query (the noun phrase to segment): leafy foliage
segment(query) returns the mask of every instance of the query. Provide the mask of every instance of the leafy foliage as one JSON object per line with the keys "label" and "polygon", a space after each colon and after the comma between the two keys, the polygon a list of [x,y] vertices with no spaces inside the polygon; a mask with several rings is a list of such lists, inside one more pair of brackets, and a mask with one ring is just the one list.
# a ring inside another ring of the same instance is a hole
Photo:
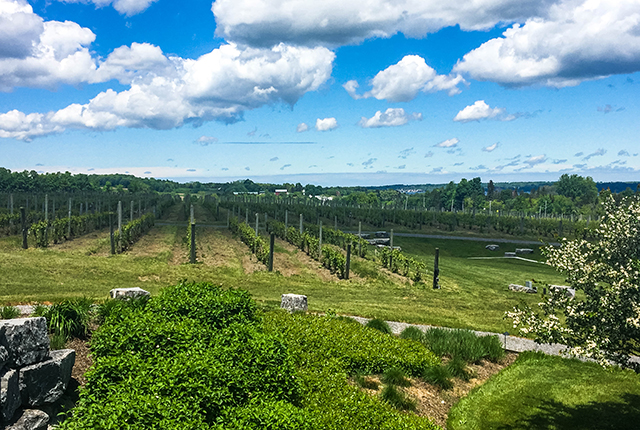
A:
{"label": "leafy foliage", "polygon": [[117,248],[117,252],[124,252],[147,232],[152,228],[155,222],[155,216],[151,213],[144,215],[140,218],[131,221],[122,227],[122,235],[120,235],[118,231],[114,232],[114,241],[118,244]]}
{"label": "leafy foliage", "polygon": [[244,222],[239,222],[235,216],[230,219],[230,229],[234,234],[238,234],[240,238],[250,249],[262,263],[267,264],[269,256],[269,248],[266,242],[261,237],[256,235],[255,230]]}
{"label": "leafy foliage", "polygon": [[74,337],[81,338],[85,338],[89,330],[89,324],[92,317],[92,309],[93,303],[91,299],[85,298],[66,300],[48,307],[40,308],[38,312],[39,316],[44,316],[47,320],[49,330],[53,335],[65,340]]}
{"label": "leafy foliage", "polygon": [[13,306],[3,306],[1,307],[0,308],[0,318],[3,319],[12,319],[20,317],[20,313],[19,309]]}
{"label": "leafy foliage", "polygon": [[506,315],[513,320],[514,327],[520,327],[523,333],[534,333],[538,341],[564,343],[570,347],[573,354],[595,358],[603,364],[610,360],[625,366],[633,367],[640,372],[640,365],[629,362],[629,356],[640,351],[640,200],[632,198],[618,205],[612,197],[605,202],[606,213],[596,231],[597,240],[591,242],[581,239],[571,241],[565,240],[560,248],[548,247],[545,251],[548,263],[567,276],[567,280],[572,287],[584,293],[584,299],[573,300],[558,289],[553,289],[545,301],[538,304],[538,310],[517,307]]}

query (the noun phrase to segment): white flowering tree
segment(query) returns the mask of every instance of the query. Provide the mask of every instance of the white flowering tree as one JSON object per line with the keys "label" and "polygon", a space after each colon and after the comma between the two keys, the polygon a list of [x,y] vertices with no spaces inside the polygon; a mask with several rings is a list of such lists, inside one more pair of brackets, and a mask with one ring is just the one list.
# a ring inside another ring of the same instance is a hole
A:
{"label": "white flowering tree", "polygon": [[640,200],[634,197],[618,205],[610,196],[605,202],[605,214],[597,230],[596,240],[589,242],[581,239],[569,241],[565,239],[559,248],[549,246],[543,251],[547,258],[547,263],[566,275],[571,286],[584,294],[578,293],[575,299],[568,298],[563,291],[553,290],[536,309],[516,307],[512,312],[507,312],[507,316],[513,320],[514,328],[520,327],[521,332],[536,334],[536,341],[568,344],[570,354],[594,358],[602,363],[613,362],[640,372],[638,364],[629,361],[630,355],[640,355]]}

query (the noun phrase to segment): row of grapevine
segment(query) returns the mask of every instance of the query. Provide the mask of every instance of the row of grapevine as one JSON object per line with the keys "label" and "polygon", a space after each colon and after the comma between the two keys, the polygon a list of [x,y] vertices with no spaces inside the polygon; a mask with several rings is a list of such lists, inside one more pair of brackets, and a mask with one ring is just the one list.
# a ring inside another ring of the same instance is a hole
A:
{"label": "row of grapevine", "polygon": [[118,231],[114,232],[114,240],[117,245],[116,252],[124,252],[154,226],[155,222],[155,217],[153,213],[149,213],[139,218],[129,222],[122,227],[122,234],[120,235]]}
{"label": "row of grapevine", "polygon": [[278,237],[292,244],[308,254],[312,258],[322,263],[321,264],[339,277],[344,279],[347,275],[346,255],[329,245],[323,244],[321,251],[320,248],[320,242],[318,236],[314,235],[312,231],[306,230],[301,234],[298,229],[291,227],[285,228],[285,224],[271,219],[267,224],[269,231],[273,233]]}
{"label": "row of grapevine", "polygon": [[52,242],[56,244],[72,239],[102,228],[109,225],[110,212],[102,212],[104,213],[90,214],[79,216],[73,216],[70,218],[59,218],[52,221],[42,220],[32,224],[28,231],[34,239],[36,247],[47,247]]}
{"label": "row of grapevine", "polygon": [[284,220],[286,210],[292,215],[303,215],[304,220],[313,222],[322,219],[333,220],[343,226],[355,226],[359,221],[377,228],[385,228],[389,223],[413,229],[420,229],[424,226],[451,231],[458,229],[470,230],[482,233],[489,232],[496,232],[518,236],[535,236],[543,238],[572,237],[594,238],[597,220],[566,218],[554,218],[526,215],[521,216],[466,212],[452,212],[429,210],[384,209],[380,208],[349,206],[311,205],[295,203],[291,204],[262,201],[244,202],[240,203],[232,199],[223,200],[220,204],[233,211],[242,212],[248,209],[250,213],[264,213],[277,220]]}
{"label": "row of grapevine", "polygon": [[427,273],[427,269],[426,264],[411,257],[405,255],[398,249],[393,249],[389,247],[381,248],[381,261],[383,266],[393,272],[411,279],[415,282],[419,282],[422,281]]}
{"label": "row of grapevine", "polygon": [[240,238],[250,249],[263,264],[268,264],[269,254],[269,248],[266,242],[261,237],[256,235],[255,231],[250,226],[243,222],[238,221],[237,217],[232,217],[230,220],[229,227],[232,232],[240,237]]}

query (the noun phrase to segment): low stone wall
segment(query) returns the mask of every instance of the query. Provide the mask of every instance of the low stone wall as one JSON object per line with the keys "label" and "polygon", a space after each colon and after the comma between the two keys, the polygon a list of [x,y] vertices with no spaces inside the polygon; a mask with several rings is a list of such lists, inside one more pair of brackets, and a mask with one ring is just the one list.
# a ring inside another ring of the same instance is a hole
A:
{"label": "low stone wall", "polygon": [[[32,429],[46,428],[47,420],[37,411],[29,411],[29,409],[57,401],[65,391],[70,380],[72,368],[75,363],[75,351],[70,349],[51,351],[46,320],[42,317],[5,320],[0,321],[0,422],[5,430]],[[25,408],[23,412],[17,413],[20,408]],[[26,428],[23,423],[32,423]],[[35,417],[39,424],[33,424]]]}

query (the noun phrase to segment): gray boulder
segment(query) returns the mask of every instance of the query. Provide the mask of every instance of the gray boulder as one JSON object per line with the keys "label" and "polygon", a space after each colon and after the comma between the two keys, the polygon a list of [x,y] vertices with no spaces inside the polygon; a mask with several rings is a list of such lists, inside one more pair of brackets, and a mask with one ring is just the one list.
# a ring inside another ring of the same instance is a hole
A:
{"label": "gray boulder", "polygon": [[485,246],[485,249],[492,251],[495,251],[499,249],[499,245],[495,244],[490,244]]}
{"label": "gray boulder", "polygon": [[0,369],[2,369],[7,362],[9,358],[9,354],[5,347],[0,345]]}
{"label": "gray boulder", "polygon": [[13,369],[6,369],[1,373],[0,380],[0,415],[1,413],[0,421],[10,421],[16,411],[16,410],[20,408],[22,402],[21,401],[19,381],[19,372]]}
{"label": "gray boulder", "polygon": [[504,254],[504,258],[505,257],[511,258],[516,257],[516,253],[514,252],[505,252]]}
{"label": "gray boulder", "polygon": [[13,423],[6,427],[5,430],[45,430],[48,428],[49,418],[48,414],[40,410],[34,409],[24,409],[22,412]]}
{"label": "gray boulder", "polygon": [[137,287],[133,288],[119,288],[110,290],[110,297],[113,299],[134,299],[147,296],[150,296],[150,293],[147,291]]}
{"label": "gray boulder", "polygon": [[46,403],[52,403],[58,400],[65,391],[71,377],[71,373],[75,362],[75,351],[70,349],[60,350],[51,351],[51,359],[25,367],[20,370],[20,389],[23,405],[37,406]]}
{"label": "gray boulder", "polygon": [[533,249],[525,248],[518,248],[515,250],[516,254],[533,254],[534,252],[534,250]]}
{"label": "gray boulder", "polygon": [[576,291],[575,289],[568,286],[550,285],[549,288],[551,292],[552,290],[557,291],[564,292],[565,296],[572,298],[572,299],[575,298]]}
{"label": "gray boulder", "polygon": [[44,360],[49,356],[49,348],[50,344],[47,327],[46,319],[43,317],[25,318],[5,320],[0,321],[0,346],[4,347],[8,355],[5,363],[10,367],[17,368]]}
{"label": "gray boulder", "polygon": [[517,292],[522,292],[526,293],[533,294],[537,293],[537,289],[536,287],[532,287],[524,286],[516,284],[510,284],[509,286],[509,290]]}
{"label": "gray boulder", "polygon": [[289,294],[282,294],[281,301],[281,308],[288,310],[289,312],[300,311],[306,312],[308,309],[307,300],[307,296],[303,295]]}

